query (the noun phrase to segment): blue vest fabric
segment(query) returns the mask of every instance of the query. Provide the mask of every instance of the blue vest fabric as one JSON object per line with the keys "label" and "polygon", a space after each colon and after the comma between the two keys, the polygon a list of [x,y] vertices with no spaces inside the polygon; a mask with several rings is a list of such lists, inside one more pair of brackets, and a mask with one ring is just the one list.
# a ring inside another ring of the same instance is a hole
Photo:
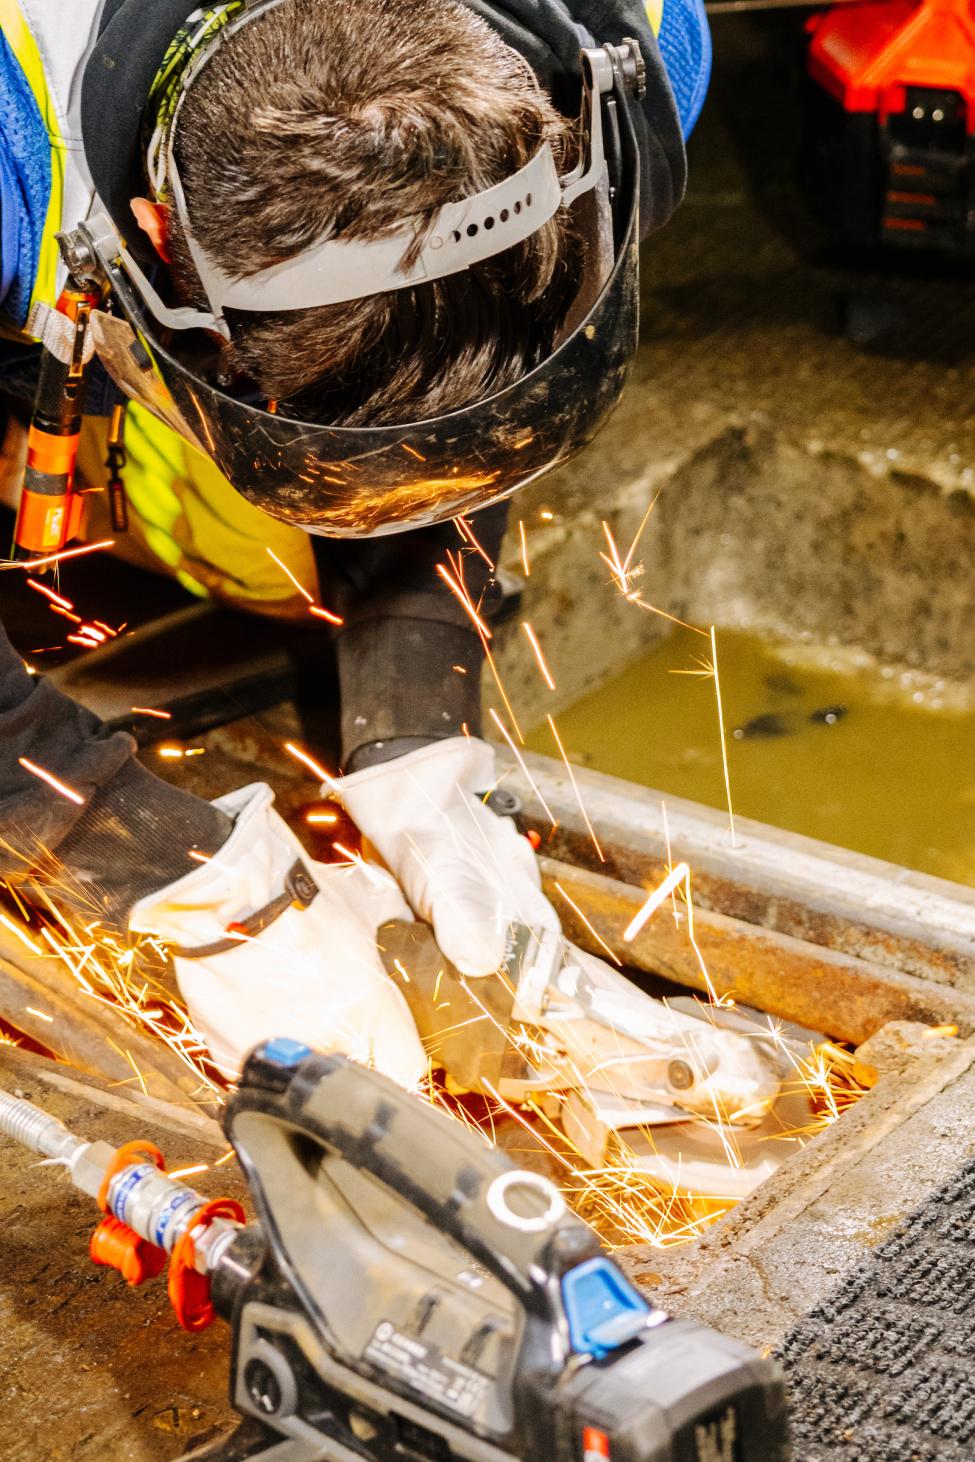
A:
{"label": "blue vest fabric", "polygon": [[39,107],[7,40],[0,31],[0,314],[18,330],[25,326],[37,269],[51,186],[51,146]]}
{"label": "blue vest fabric", "polygon": [[674,94],[684,139],[689,137],[704,105],[711,73],[712,53],[710,33],[703,0],[665,0],[658,40],[659,49]]}

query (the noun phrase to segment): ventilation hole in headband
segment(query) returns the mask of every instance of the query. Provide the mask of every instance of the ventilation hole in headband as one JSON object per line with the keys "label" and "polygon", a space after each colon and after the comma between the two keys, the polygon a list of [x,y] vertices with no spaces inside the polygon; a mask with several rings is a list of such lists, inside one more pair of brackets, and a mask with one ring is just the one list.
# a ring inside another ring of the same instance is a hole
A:
{"label": "ventilation hole in headband", "polygon": [[489,215],[483,222],[483,227],[487,230],[493,229],[495,221],[493,217]]}
{"label": "ventilation hole in headband", "polygon": [[466,232],[469,237],[473,237],[477,235],[478,231],[478,226],[475,222],[467,226]]}
{"label": "ventilation hole in headband", "polygon": [[532,193],[527,194],[525,202],[527,207],[532,207]]}
{"label": "ventilation hole in headband", "polygon": [[514,211],[516,215],[521,213],[522,206],[521,201],[516,201],[514,205]]}
{"label": "ventilation hole in headband", "polygon": [[506,223],[509,218],[509,209],[502,209],[499,215],[501,223]]}
{"label": "ventilation hole in headband", "polygon": [[452,238],[454,242],[459,244],[461,241],[461,233],[456,229],[452,231]]}

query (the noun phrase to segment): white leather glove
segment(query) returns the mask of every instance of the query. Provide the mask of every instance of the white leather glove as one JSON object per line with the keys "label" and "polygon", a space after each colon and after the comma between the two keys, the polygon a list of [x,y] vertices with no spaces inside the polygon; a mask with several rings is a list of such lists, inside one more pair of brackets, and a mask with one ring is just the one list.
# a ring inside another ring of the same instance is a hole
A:
{"label": "white leather glove", "polygon": [[[516,921],[537,930],[560,930],[559,918],[543,893],[534,851],[509,818],[497,816],[481,801],[497,781],[494,750],[484,741],[457,736],[342,778],[339,787],[345,809],[394,874],[417,915],[432,925],[442,953],[466,976],[484,976],[496,971],[504,958],[507,926]],[[325,795],[335,795],[335,787],[323,788]]]}
{"label": "white leather glove", "polygon": [[[377,926],[390,919],[412,917],[395,882],[383,870],[362,865],[323,865],[311,860],[272,805],[273,792],[258,782],[215,801],[236,822],[230,838],[211,860],[133,906],[129,928],[157,936],[171,946],[181,995],[217,1066],[231,1078],[237,1075],[247,1052],[262,1039],[288,1035],[316,1048],[337,1050],[380,1070],[406,1087],[414,1085],[427,1069],[427,1061],[406,1002],[382,967],[375,944]],[[245,931],[251,932],[234,938],[233,925]]]}

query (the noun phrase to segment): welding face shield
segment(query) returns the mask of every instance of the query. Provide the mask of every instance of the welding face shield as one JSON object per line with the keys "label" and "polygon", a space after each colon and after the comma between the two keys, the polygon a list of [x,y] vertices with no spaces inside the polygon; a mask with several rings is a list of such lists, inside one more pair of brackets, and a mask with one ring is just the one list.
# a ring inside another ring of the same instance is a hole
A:
{"label": "welding face shield", "polygon": [[[328,240],[279,265],[237,280],[223,274],[195,241],[169,139],[167,179],[211,312],[166,303],[123,242],[117,221],[103,211],[62,239],[63,256],[75,277],[100,279],[108,288],[106,307],[92,317],[96,350],[117,385],[209,456],[241,494],[258,508],[309,533],[340,537],[367,537],[403,531],[474,512],[508,495],[567,459],[592,439],[621,395],[637,340],[639,160],[626,94],[640,95],[643,62],[634,42],[582,52],[581,154],[574,172],[560,178],[547,143],[523,169],[489,191],[443,207],[418,236],[414,225],[372,242]],[[521,379],[495,394],[437,418],[377,426],[339,426],[289,415],[286,403],[269,403],[227,384],[221,372],[220,338],[230,339],[223,310],[281,311],[338,302],[447,276],[527,238],[564,206],[586,243],[581,286],[551,355]],[[191,67],[182,85],[187,90],[198,67]]]}

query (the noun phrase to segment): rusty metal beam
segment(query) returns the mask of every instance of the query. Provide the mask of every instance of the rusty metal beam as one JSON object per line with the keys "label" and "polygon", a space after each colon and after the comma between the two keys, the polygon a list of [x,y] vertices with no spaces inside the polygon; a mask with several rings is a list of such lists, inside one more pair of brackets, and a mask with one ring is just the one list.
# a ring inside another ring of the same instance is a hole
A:
{"label": "rusty metal beam", "polygon": [[[731,844],[725,814],[689,801],[580,768],[573,769],[584,807],[598,835],[604,861],[599,860],[570,780],[562,763],[527,753],[528,776],[509,759],[504,784],[522,797],[525,819],[543,837],[543,851],[560,861],[603,873],[626,884],[648,888],[661,879],[667,865],[669,844],[673,858],[686,860],[693,871],[694,906],[925,981],[975,996],[975,890],[756,822],[738,818],[736,847]],[[558,822],[554,833],[541,801],[542,796]]]}
{"label": "rusty metal beam", "polygon": [[[975,1032],[975,995],[936,984],[834,950],[695,907],[695,937],[717,994],[734,996],[737,1001],[858,1045],[891,1020],[914,1020],[936,1025],[955,1023],[964,1034]],[[572,939],[595,954],[605,954],[588,928],[559,890],[564,890],[610,949],[627,965],[703,991],[707,985],[688,935],[686,917],[677,925],[666,903],[631,942],[624,943],[622,933],[646,898],[642,889],[546,857],[542,861],[544,885]]]}

